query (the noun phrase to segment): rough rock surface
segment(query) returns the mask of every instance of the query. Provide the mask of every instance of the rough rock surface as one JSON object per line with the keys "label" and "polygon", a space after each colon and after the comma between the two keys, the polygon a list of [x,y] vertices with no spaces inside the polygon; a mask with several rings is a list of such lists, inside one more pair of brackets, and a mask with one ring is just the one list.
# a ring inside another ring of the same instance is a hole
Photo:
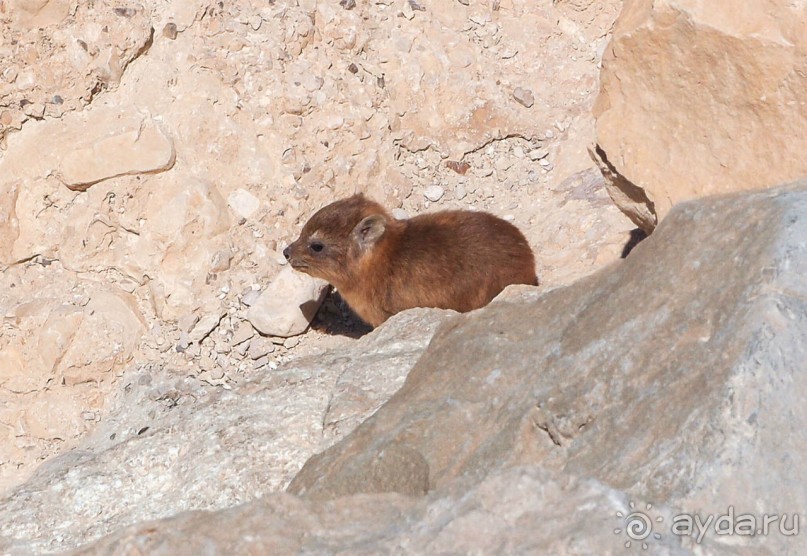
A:
{"label": "rough rock surface", "polygon": [[[204,551],[267,554],[319,553],[329,554],[619,554],[625,551],[624,542],[613,534],[616,513],[630,506],[622,494],[594,481],[561,476],[536,467],[524,467],[493,474],[480,483],[457,484],[422,498],[405,497],[397,494],[357,495],[317,505],[287,494],[278,494],[222,512],[209,513],[199,512],[182,514],[168,520],[133,526],[78,553],[83,554],[198,554]],[[671,536],[653,542],[654,554],[687,554]]]}
{"label": "rough rock surface", "polygon": [[[428,487],[439,491],[458,479],[481,479],[494,470],[528,464],[591,478],[623,491],[681,511],[724,512],[730,503],[742,511],[797,512],[807,511],[807,495],[799,479],[807,466],[804,448],[807,409],[802,400],[807,388],[807,273],[807,182],[766,192],[683,204],[622,264],[526,303],[503,303],[454,319],[441,328],[398,392],[386,405],[344,440],[308,462],[288,490],[314,500],[365,492],[416,492],[422,479],[407,472],[414,464],[428,469]],[[790,538],[745,539],[747,546],[786,547]]]}
{"label": "rough rock surface", "polygon": [[452,311],[416,310],[395,317],[384,327],[352,344],[316,357],[308,357],[230,389],[211,390],[196,382],[155,366],[125,374],[108,414],[80,448],[47,461],[30,480],[0,499],[0,552],[40,552],[75,547],[137,521],[169,516],[181,511],[226,508],[283,490],[308,457],[347,434],[394,393],[428,343],[438,325],[452,315]]}
{"label": "rough rock surface", "polygon": [[153,30],[149,15],[142,5],[121,6],[116,2],[101,0],[90,4],[68,0],[9,0],[0,4],[0,59],[4,62],[0,69],[0,148],[5,148],[7,135],[14,130],[19,130],[26,121],[58,118],[69,112],[82,109],[103,91],[116,88],[126,68],[133,60],[147,51],[152,42]]}
{"label": "rough rock surface", "polygon": [[[400,388],[385,405],[342,440],[308,461],[287,490],[302,497],[277,494],[217,513],[192,513],[132,526],[88,548],[88,553],[193,553],[203,547],[218,553],[251,550],[353,553],[473,551],[519,553],[551,547],[551,553],[622,552],[633,512],[638,509],[661,519],[650,524],[655,535],[638,539],[661,553],[733,551],[799,552],[805,541],[774,528],[765,536],[718,535],[711,529],[701,538],[672,533],[671,524],[683,514],[724,515],[730,505],[739,514],[778,514],[805,514],[807,497],[800,480],[805,471],[804,444],[807,332],[807,244],[807,185],[806,181],[779,189],[682,203],[628,259],[570,286],[543,293],[535,289],[507,292],[503,300],[475,312],[450,317],[437,311],[399,314],[394,322],[414,326],[425,313],[444,321]],[[76,497],[101,480],[105,470],[120,473],[118,461],[149,462],[134,455],[168,454],[147,470],[138,465],[139,483],[115,490],[122,507],[143,514],[126,496],[159,504],[162,496],[144,496],[141,483],[159,482],[180,469],[190,496],[213,473],[231,485],[252,484],[253,467],[225,458],[218,443],[228,436],[255,446],[254,424],[245,419],[220,423],[222,434],[195,431],[194,424],[165,424],[97,455],[58,459],[0,504],[7,552],[76,545]],[[238,403],[238,414],[255,418],[271,377],[254,384],[255,393],[211,402],[194,422],[203,425],[221,404]],[[364,353],[397,337],[398,330],[384,325],[352,353]],[[64,535],[46,544],[25,542],[38,523]],[[182,466],[181,442],[195,450],[200,442],[214,451]],[[100,528],[78,532],[88,541]],[[226,499],[235,487],[214,490]],[[412,344],[423,350],[425,334]],[[249,491],[233,496],[246,502]],[[99,524],[95,506],[90,521]]]}
{"label": "rough rock surface", "polygon": [[594,111],[597,118],[596,155],[609,178],[609,191],[619,207],[639,226],[649,233],[678,201],[738,190],[770,187],[807,175],[807,162],[804,130],[807,126],[807,32],[807,6],[802,2],[779,0],[741,3],[725,0],[637,0],[626,3],[614,28],[613,38],[603,57],[600,94]]}
{"label": "rough rock surface", "polygon": [[[92,2],[69,0],[0,0],[0,362],[0,492],[25,480],[41,462],[76,445],[105,419],[125,371],[164,368],[173,380],[190,380],[210,394],[271,371],[291,359],[348,343],[363,331],[334,296],[321,312],[329,314],[298,338],[258,337],[245,315],[284,266],[282,251],[312,212],[339,197],[361,191],[408,215],[449,208],[488,210],[519,225],[538,254],[538,273],[545,288],[569,283],[620,257],[634,225],[612,204],[585,147],[594,141],[593,101],[598,89],[598,62],[621,3],[617,0],[589,4],[570,0],[454,2],[279,0]],[[87,302],[113,294],[126,303],[92,315]],[[533,95],[530,108],[513,97],[517,89]],[[84,365],[75,365],[79,354],[88,354]],[[73,360],[56,362],[62,351]]]}

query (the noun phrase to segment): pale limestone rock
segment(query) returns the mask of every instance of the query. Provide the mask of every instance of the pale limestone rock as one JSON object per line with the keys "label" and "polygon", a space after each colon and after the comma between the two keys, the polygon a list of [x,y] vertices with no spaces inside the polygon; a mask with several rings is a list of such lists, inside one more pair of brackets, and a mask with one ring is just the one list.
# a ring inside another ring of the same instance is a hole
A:
{"label": "pale limestone rock", "polygon": [[146,329],[144,320],[133,297],[123,292],[98,291],[91,294],[89,301],[84,309],[85,313],[77,330],[73,341],[65,353],[60,365],[62,377],[66,385],[98,381],[100,377],[130,361],[140,337]]}
{"label": "pale limestone rock", "polygon": [[156,272],[152,271],[154,280],[159,283],[163,318],[175,319],[202,306],[210,310],[217,309],[218,302],[213,291],[206,289],[207,295],[200,296],[199,291],[203,290],[208,274],[215,263],[217,253],[227,246],[227,239],[224,232],[229,228],[230,220],[226,203],[215,184],[192,177],[166,175],[162,187],[150,197],[146,206],[146,213],[151,216],[144,224],[138,240],[140,252],[154,257],[146,260],[141,264],[147,268],[156,266]]}
{"label": "pale limestone rock", "polygon": [[807,136],[802,132],[807,126],[807,74],[801,70],[807,47],[807,12],[802,5],[786,0],[738,4],[728,0],[701,2],[693,0],[640,0],[627,3],[615,27],[613,38],[604,55],[601,92],[594,111],[597,118],[597,143],[594,153],[609,180],[609,190],[617,205],[639,226],[649,233],[677,202],[702,196],[769,187],[807,174]]}
{"label": "pale limestone rock", "polygon": [[199,343],[216,329],[225,313],[217,312],[206,314],[200,318],[190,331],[189,338],[191,342]]}
{"label": "pale limestone rock", "polygon": [[19,235],[19,224],[16,214],[16,204],[20,186],[19,182],[13,181],[9,182],[0,182],[0,264],[7,264],[11,262],[13,246]]}
{"label": "pale limestone rock", "polygon": [[145,120],[138,129],[130,130],[107,137],[93,139],[91,145],[66,152],[58,170],[61,179],[70,189],[83,191],[92,185],[103,180],[124,175],[160,172],[170,169],[174,165],[175,154],[172,140],[153,121]]}
{"label": "pale limestone rock", "polygon": [[529,89],[527,89],[520,87],[516,87],[513,92],[513,96],[516,101],[523,106],[527,108],[531,108],[534,104],[535,101],[533,92]]}
{"label": "pale limestone rock", "polygon": [[125,17],[116,12],[117,4],[103,0],[94,4],[74,4],[67,0],[10,0],[0,12],[0,59],[13,60],[14,65],[7,68],[4,63],[0,81],[0,116],[0,138],[0,146],[4,145],[9,132],[18,130],[32,118],[56,118],[84,107],[103,89],[114,90],[131,61],[146,51],[152,36],[148,12],[141,7],[129,8]]}
{"label": "pale limestone rock", "polygon": [[256,330],[265,335],[288,337],[303,333],[315,315],[327,292],[328,285],[325,281],[314,278],[287,267],[282,269],[247,312],[247,318]]}
{"label": "pale limestone rock", "polygon": [[227,199],[228,204],[239,217],[244,218],[249,218],[257,211],[260,206],[260,200],[248,191],[239,188],[228,196]]}
{"label": "pale limestone rock", "polygon": [[433,185],[424,189],[423,196],[430,201],[435,202],[439,201],[443,196],[445,192],[444,188],[438,185]]}
{"label": "pale limestone rock", "polygon": [[63,21],[68,14],[70,3],[68,0],[12,0],[10,3],[10,8],[16,23],[26,27],[46,27]]}
{"label": "pale limestone rock", "polygon": [[[281,553],[376,554],[604,554],[625,552],[626,535],[614,536],[614,529],[625,526],[616,516],[617,512],[625,513],[630,503],[619,493],[598,482],[562,476],[533,465],[496,473],[477,484],[461,485],[417,498],[394,494],[349,496],[330,504],[315,504],[281,492],[219,513],[191,512],[147,524],[138,524],[93,544],[79,554],[113,554],[119,551],[192,555],[207,550],[218,553],[246,551]],[[687,554],[668,533],[659,541],[649,540],[656,554]]]}
{"label": "pale limestone rock", "polygon": [[[13,325],[0,334],[0,409],[0,427],[15,432],[8,441],[0,444],[0,460],[8,463],[0,467],[0,490],[4,489],[15,475],[28,475],[42,458],[42,453],[52,453],[54,446],[70,447],[95,425],[83,415],[103,408],[106,393],[114,377],[110,371],[130,361],[144,328],[142,317],[132,297],[120,291],[106,291],[93,284],[74,284],[73,288],[87,288],[91,293],[87,296],[60,295],[62,301],[45,296],[71,289],[71,282],[63,284],[38,285],[43,296],[13,307],[3,315]],[[63,300],[71,297],[75,300],[69,302]],[[69,278],[62,273],[60,280]]]}
{"label": "pale limestone rock", "polygon": [[425,349],[437,328],[451,313],[437,310],[415,310],[393,316],[386,324],[355,343],[328,352],[323,358],[306,358],[228,390],[213,393],[177,374],[175,369],[154,367],[124,373],[116,396],[107,403],[106,417],[81,448],[51,460],[24,486],[0,495],[0,551],[6,553],[12,545],[29,552],[74,548],[129,524],[186,510],[222,509],[283,490],[308,457],[332,444],[369,416],[403,384],[406,374]]}

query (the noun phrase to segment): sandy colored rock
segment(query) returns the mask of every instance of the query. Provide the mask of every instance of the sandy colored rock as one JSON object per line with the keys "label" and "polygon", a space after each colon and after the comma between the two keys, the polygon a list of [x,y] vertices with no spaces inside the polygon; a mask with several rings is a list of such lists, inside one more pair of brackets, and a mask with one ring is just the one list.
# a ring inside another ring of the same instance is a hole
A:
{"label": "sandy colored rock", "polygon": [[200,342],[211,334],[218,326],[223,316],[223,313],[208,313],[203,316],[195,323],[189,335],[190,342]]}
{"label": "sandy colored rock", "polygon": [[9,7],[17,23],[27,27],[46,27],[63,21],[68,14],[70,3],[68,0],[12,0]]}
{"label": "sandy colored rock", "polygon": [[9,133],[36,119],[60,116],[86,107],[99,92],[116,88],[127,66],[136,58],[148,50],[153,32],[145,9],[129,7],[128,17],[120,14],[118,4],[104,0],[91,4],[73,4],[68,0],[10,0],[0,12],[0,57],[10,62],[0,68],[0,114],[7,113],[10,121],[5,117],[0,118],[0,146],[5,145]]}
{"label": "sandy colored rock", "polygon": [[16,203],[20,186],[19,182],[12,181],[3,183],[0,187],[0,263],[10,261],[14,243],[19,235],[19,224],[15,214],[16,208]]}
{"label": "sandy colored rock", "polygon": [[153,121],[143,121],[140,128],[100,139],[94,140],[90,146],[78,148],[66,155],[59,168],[60,177],[69,188],[81,191],[100,181],[122,175],[160,172],[170,169],[174,162],[175,156],[173,144],[170,138],[165,135]]}
{"label": "sandy colored rock", "polygon": [[319,308],[328,289],[328,285],[324,280],[313,278],[286,266],[275,278],[261,294],[257,301],[250,307],[246,316],[255,329],[265,335],[285,337],[295,336],[305,331]]}
{"label": "sandy colored rock", "polygon": [[639,226],[649,233],[677,202],[702,196],[772,186],[807,175],[807,159],[802,155],[807,147],[802,130],[807,128],[807,77],[802,67],[807,51],[807,13],[802,6],[783,0],[743,5],[741,10],[733,1],[640,0],[627,3],[615,26],[613,40],[604,53],[600,95],[594,112],[597,119],[597,144],[594,152],[609,180],[609,190],[617,205]]}

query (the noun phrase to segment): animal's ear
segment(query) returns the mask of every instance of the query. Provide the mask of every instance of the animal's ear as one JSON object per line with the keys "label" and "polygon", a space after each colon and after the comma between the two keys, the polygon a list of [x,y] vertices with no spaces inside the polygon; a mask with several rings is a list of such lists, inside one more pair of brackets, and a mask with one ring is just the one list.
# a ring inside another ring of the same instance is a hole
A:
{"label": "animal's ear", "polygon": [[362,219],[354,228],[352,232],[353,239],[361,249],[367,249],[373,246],[383,234],[386,228],[386,218],[381,214],[373,214]]}

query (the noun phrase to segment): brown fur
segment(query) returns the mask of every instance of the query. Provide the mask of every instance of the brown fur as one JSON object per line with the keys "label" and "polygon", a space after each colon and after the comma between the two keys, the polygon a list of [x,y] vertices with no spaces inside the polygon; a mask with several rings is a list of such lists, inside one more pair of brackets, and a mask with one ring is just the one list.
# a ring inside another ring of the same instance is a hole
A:
{"label": "brown fur", "polygon": [[349,306],[367,323],[377,326],[394,314],[412,307],[437,307],[464,312],[484,306],[509,284],[537,284],[534,256],[525,238],[515,226],[488,213],[455,210],[417,216],[405,221],[396,220],[379,204],[359,194],[333,203],[316,212],[305,225],[299,238],[283,251],[293,268],[324,280],[336,287]]}

